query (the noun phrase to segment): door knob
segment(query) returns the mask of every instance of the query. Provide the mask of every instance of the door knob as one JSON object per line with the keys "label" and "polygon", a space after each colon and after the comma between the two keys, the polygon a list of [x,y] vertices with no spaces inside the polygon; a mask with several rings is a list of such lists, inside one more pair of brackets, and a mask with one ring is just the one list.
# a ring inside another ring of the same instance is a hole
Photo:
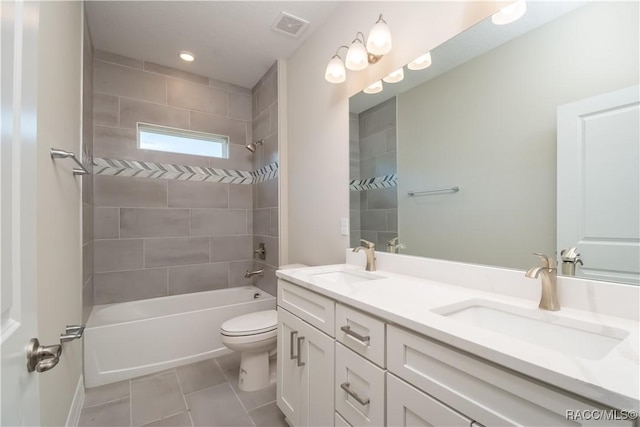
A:
{"label": "door knob", "polygon": [[62,345],[41,346],[37,338],[32,338],[27,347],[27,368],[28,372],[44,372],[49,370],[56,366],[62,353]]}

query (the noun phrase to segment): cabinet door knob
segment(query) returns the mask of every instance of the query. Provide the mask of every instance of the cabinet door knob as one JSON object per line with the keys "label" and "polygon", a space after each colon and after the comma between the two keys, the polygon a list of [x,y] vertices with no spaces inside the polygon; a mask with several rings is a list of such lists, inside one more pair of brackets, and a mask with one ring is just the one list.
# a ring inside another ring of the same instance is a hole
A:
{"label": "cabinet door knob", "polygon": [[301,349],[302,341],[306,338],[304,337],[298,337],[297,340],[297,366],[300,367],[304,366],[306,362],[302,362],[301,359]]}
{"label": "cabinet door knob", "polygon": [[352,397],[360,404],[364,406],[369,404],[371,399],[367,398],[362,398],[356,393],[350,389],[350,384],[349,382],[345,382],[340,385],[340,386],[346,393]]}
{"label": "cabinet door knob", "polygon": [[290,360],[296,359],[297,357],[294,352],[294,341],[298,331],[292,331],[290,334]]}
{"label": "cabinet door knob", "polygon": [[362,335],[355,332],[355,331],[351,330],[350,326],[346,325],[340,328],[345,334],[349,335],[362,343],[368,346],[370,342],[370,337],[369,335],[365,336]]}

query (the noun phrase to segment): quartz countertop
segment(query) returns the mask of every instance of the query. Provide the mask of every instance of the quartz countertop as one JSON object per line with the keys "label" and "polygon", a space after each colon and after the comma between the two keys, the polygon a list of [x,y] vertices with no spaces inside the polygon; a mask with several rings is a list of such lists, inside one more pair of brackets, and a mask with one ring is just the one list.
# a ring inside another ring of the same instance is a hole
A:
{"label": "quartz countertop", "polygon": [[276,272],[277,277],[296,284],[446,344],[531,377],[611,407],[623,410],[638,410],[640,405],[640,377],[639,322],[630,319],[570,308],[563,308],[557,312],[543,312],[543,316],[555,316],[629,331],[628,336],[600,359],[594,360],[568,354],[512,337],[438,314],[432,310],[474,299],[485,300],[527,310],[538,310],[537,303],[533,301],[380,270],[372,273],[382,278],[352,283],[323,279],[321,274],[342,271],[364,274],[364,268],[348,264],[333,265],[280,270]]}

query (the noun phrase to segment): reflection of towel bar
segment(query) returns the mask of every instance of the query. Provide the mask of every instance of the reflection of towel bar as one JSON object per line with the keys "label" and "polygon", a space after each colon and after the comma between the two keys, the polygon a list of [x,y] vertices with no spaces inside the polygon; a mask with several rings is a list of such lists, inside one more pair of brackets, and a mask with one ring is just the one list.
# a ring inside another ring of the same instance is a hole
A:
{"label": "reflection of towel bar", "polygon": [[76,155],[72,152],[65,151],[60,149],[52,148],[50,152],[52,159],[58,159],[71,158],[80,168],[73,168],[73,175],[86,175],[91,174],[82,164],[76,157]]}
{"label": "reflection of towel bar", "polygon": [[434,190],[418,191],[417,192],[411,191],[408,192],[408,195],[411,196],[426,195],[439,193],[448,192],[456,193],[460,190],[458,186],[457,186],[450,188],[438,189]]}

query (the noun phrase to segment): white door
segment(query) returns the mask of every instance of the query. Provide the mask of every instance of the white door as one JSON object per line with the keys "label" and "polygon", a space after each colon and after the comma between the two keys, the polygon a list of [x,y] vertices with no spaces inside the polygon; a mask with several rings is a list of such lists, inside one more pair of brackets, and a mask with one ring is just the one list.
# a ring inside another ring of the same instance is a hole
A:
{"label": "white door", "polygon": [[558,107],[558,162],[557,245],[558,257],[563,249],[577,247],[583,263],[576,268],[576,275],[599,280],[611,280],[640,284],[640,130],[639,85],[600,95]]}
{"label": "white door", "polygon": [[36,336],[37,323],[35,274],[36,230],[36,173],[36,69],[39,8],[37,2],[1,2],[0,3],[1,31],[1,79],[0,93],[2,117],[0,123],[1,136],[0,157],[0,243],[1,327],[1,425],[40,425],[39,378],[33,373],[28,373],[26,365],[26,346],[30,339]]}

